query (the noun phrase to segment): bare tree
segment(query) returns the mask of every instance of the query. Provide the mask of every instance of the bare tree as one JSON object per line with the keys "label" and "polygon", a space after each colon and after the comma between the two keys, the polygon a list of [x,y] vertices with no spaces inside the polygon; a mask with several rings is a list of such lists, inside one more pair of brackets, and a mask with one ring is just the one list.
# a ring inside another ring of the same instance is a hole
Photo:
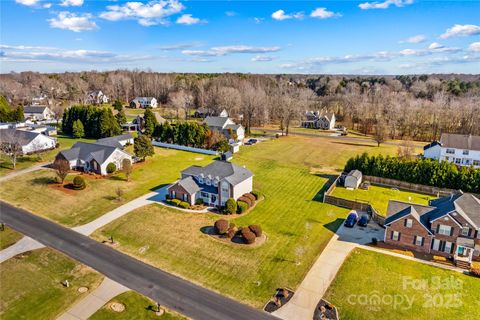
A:
{"label": "bare tree", "polygon": [[53,162],[52,167],[56,172],[57,177],[60,184],[63,184],[65,179],[67,176],[70,170],[70,165],[68,161],[64,159],[57,159]]}
{"label": "bare tree", "polygon": [[385,124],[382,119],[379,121],[378,121],[375,127],[375,132],[373,137],[376,142],[377,142],[377,146],[379,147],[381,143],[385,142],[387,135],[387,129]]}
{"label": "bare tree", "polygon": [[0,130],[0,152],[9,158],[12,164],[13,168],[15,171],[18,158],[23,155],[23,151],[19,135],[16,134],[16,130],[12,129],[6,129],[4,130]]}

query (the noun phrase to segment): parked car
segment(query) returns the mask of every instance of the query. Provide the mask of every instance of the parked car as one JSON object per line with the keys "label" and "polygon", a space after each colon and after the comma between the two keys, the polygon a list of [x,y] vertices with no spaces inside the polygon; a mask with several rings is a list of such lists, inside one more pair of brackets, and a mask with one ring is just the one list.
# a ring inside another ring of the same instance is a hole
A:
{"label": "parked car", "polygon": [[244,144],[247,145],[253,145],[257,143],[259,141],[256,139],[250,139]]}
{"label": "parked car", "polygon": [[363,214],[360,218],[358,222],[358,225],[364,227],[366,227],[368,224],[370,220],[370,216],[367,214]]}
{"label": "parked car", "polygon": [[356,223],[357,223],[358,219],[358,214],[355,212],[357,211],[354,211],[350,212],[345,221],[344,224],[345,227],[353,228]]}

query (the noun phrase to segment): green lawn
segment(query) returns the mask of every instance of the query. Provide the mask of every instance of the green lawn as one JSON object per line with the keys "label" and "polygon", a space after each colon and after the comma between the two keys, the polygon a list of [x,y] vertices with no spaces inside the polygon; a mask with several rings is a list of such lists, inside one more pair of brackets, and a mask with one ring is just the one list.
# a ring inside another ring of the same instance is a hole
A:
{"label": "green lawn", "polygon": [[[164,269],[260,308],[269,298],[277,287],[284,286],[296,288],[345,216],[348,210],[318,202],[326,183],[332,177],[319,172],[339,172],[348,157],[371,148],[370,152],[392,153],[396,149],[385,147],[379,148],[353,144],[339,144],[333,141],[312,139],[301,137],[291,137],[273,140],[242,148],[241,152],[234,156],[234,162],[248,167],[255,175],[253,185],[265,195],[265,200],[259,203],[256,208],[245,216],[235,219],[235,225],[260,224],[269,238],[263,246],[256,248],[235,247],[214,240],[198,231],[203,227],[211,225],[219,216],[212,214],[188,214],[157,205],[141,208],[117,220],[96,232],[93,237],[101,241],[112,234],[119,243],[118,249]],[[302,264],[296,266],[298,259]]]}
{"label": "green lawn", "polygon": [[[122,172],[108,178],[96,178],[86,175],[87,189],[79,191],[69,190],[59,187],[54,183],[55,173],[51,170],[40,170],[6,181],[0,185],[0,197],[7,202],[68,226],[75,226],[89,222],[128,201],[147,193],[151,190],[172,182],[179,178],[181,170],[193,164],[203,165],[211,162],[212,156],[203,155],[187,152],[155,148],[156,153],[154,157],[147,158],[146,162],[134,165],[134,171],[129,182],[125,181]],[[124,202],[116,201],[116,188],[122,188],[125,192],[123,196]],[[71,173],[67,178],[66,182],[71,182],[75,175]]]}
{"label": "green lawn", "polygon": [[[79,141],[83,141],[90,142],[95,140],[89,139],[75,139],[68,136],[59,135],[54,138],[57,138],[60,145],[59,148],[42,153],[38,154],[24,156],[19,158],[15,170],[19,170],[27,168],[37,164],[48,162],[53,160],[59,151],[69,149],[75,142]],[[9,159],[5,155],[0,155],[0,176],[3,176],[12,172],[13,172],[13,167]]]}
{"label": "green lawn", "polygon": [[3,231],[0,231],[0,250],[6,248],[15,243],[23,237],[23,235],[10,228],[6,226],[5,226]]}
{"label": "green lawn", "polygon": [[[101,275],[61,254],[50,249],[39,249],[8,260],[0,264],[0,318],[4,320],[33,319],[54,319],[73,304],[88,293],[81,294],[76,290],[83,285],[93,290],[101,281]],[[70,284],[69,288],[64,287],[61,282],[69,279]]]}
{"label": "green lawn", "polygon": [[389,200],[397,200],[425,205],[428,205],[428,201],[437,198],[434,196],[402,190],[395,190],[389,187],[385,187],[377,185],[370,185],[369,189],[367,190],[358,189],[350,190],[340,186],[335,188],[331,195],[333,196],[361,202],[369,202],[377,210],[379,214],[386,215]]}
{"label": "green lawn", "polygon": [[[356,249],[345,262],[326,293],[325,298],[338,307],[341,319],[372,320],[380,319],[387,320],[403,319],[408,320],[427,319],[431,320],[450,319],[468,320],[480,318],[480,279],[458,273],[379,253],[364,250]],[[375,296],[381,299],[379,303],[375,304]],[[412,286],[412,280],[416,280],[416,286]],[[441,283],[446,286],[438,287],[437,283]],[[397,301],[396,305],[391,301]]]}
{"label": "green lawn", "polygon": [[[89,320],[129,320],[133,319],[140,320],[156,319],[165,320],[184,320],[185,318],[177,314],[169,312],[166,312],[160,317],[155,314],[157,306],[149,299],[133,291],[129,291],[118,296],[113,299],[102,308],[89,318]],[[107,306],[112,302],[122,303],[125,307],[125,311],[121,312],[122,313],[115,312]]]}

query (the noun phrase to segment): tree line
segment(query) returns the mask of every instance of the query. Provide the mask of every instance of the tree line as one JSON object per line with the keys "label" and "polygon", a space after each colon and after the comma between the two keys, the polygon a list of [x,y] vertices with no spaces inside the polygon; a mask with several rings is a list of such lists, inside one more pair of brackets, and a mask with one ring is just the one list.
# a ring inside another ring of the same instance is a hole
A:
{"label": "tree line", "polygon": [[393,179],[412,183],[451,189],[459,189],[466,192],[480,193],[480,169],[475,169],[472,167],[458,167],[454,164],[446,161],[439,162],[432,159],[407,159],[378,155],[379,156],[364,154],[348,159],[344,170],[348,172],[355,169],[359,170],[365,175],[374,176]]}
{"label": "tree line", "polygon": [[[74,135],[78,138],[83,137],[92,138],[96,139],[113,136],[121,134],[122,131],[120,126],[113,114],[111,109],[106,107],[99,107],[88,105],[74,105],[73,107],[67,108],[63,114],[62,125],[62,132],[68,135]],[[80,132],[84,135],[78,133]]]}

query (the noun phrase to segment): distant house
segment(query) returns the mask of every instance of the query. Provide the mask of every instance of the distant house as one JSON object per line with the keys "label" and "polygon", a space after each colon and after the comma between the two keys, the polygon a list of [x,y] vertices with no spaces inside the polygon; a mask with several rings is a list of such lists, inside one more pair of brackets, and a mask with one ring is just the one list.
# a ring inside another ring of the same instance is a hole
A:
{"label": "distant house", "polygon": [[102,104],[110,102],[108,96],[104,94],[101,90],[92,90],[87,93],[85,100],[85,104]]}
{"label": "distant house", "polygon": [[233,120],[228,117],[219,117],[209,116],[203,121],[212,131],[216,131],[222,133],[229,141],[231,143],[239,142],[242,143],[245,136],[245,131],[242,125],[236,124]]}
{"label": "distant house", "polygon": [[459,166],[473,166],[480,169],[480,136],[456,134],[451,134],[443,133],[441,136],[440,141],[434,141],[424,147],[424,157],[440,161],[446,161],[454,163]]}
{"label": "distant house", "polygon": [[157,108],[158,104],[157,103],[157,99],[153,97],[137,97],[130,102],[130,107],[133,108],[146,108],[150,107],[153,108]]}
{"label": "distant house", "polygon": [[361,172],[358,170],[351,170],[347,175],[345,178],[344,184],[345,188],[348,188],[355,189],[359,187],[362,181],[362,172]]}
{"label": "distant house", "polygon": [[[132,124],[133,124],[137,125],[138,131],[139,131],[143,132],[144,130],[145,123],[144,118],[144,114],[140,114],[142,115],[137,115],[137,117],[133,120]],[[163,124],[167,121],[157,112],[153,112],[158,124]]]}
{"label": "distant house", "polygon": [[48,106],[25,106],[24,109],[24,116],[26,120],[38,121],[47,120],[53,120],[55,117],[55,115]]}
{"label": "distant house", "polygon": [[473,260],[480,259],[480,201],[475,195],[461,192],[458,194],[430,201],[428,206],[414,204],[394,200],[390,200],[387,211],[385,238],[386,243],[410,250],[453,258],[458,266],[468,267]]}
{"label": "distant house", "polygon": [[252,191],[253,181],[253,174],[247,169],[226,161],[215,161],[204,167],[196,166],[192,166],[181,172],[181,180],[174,184],[168,188],[168,195],[172,198],[179,199],[193,205],[198,199],[202,199],[204,203],[213,206],[224,206],[226,201],[231,197],[236,200],[244,194]]}
{"label": "distant house", "polygon": [[67,160],[70,164],[71,169],[80,170],[86,172],[92,172],[103,175],[107,175],[107,167],[109,163],[114,163],[117,169],[121,169],[123,164],[123,160],[128,158],[132,163],[132,156],[126,152],[122,150],[123,146],[126,141],[130,141],[126,135],[114,137],[104,139],[100,139],[93,143],[81,142],[77,142],[68,150],[61,151],[57,154],[56,159],[62,159]]}
{"label": "distant house", "polygon": [[94,143],[110,146],[116,147],[122,149],[128,144],[132,144],[134,143],[134,139],[132,135],[130,134],[125,134],[121,135],[99,139]]}
{"label": "distant house", "polygon": [[32,98],[31,105],[34,106],[47,105],[49,101],[47,95],[43,94],[41,94]]}
{"label": "distant house", "polygon": [[305,114],[305,120],[301,122],[301,126],[305,128],[309,128],[329,130],[334,130],[336,121],[335,114],[333,113],[326,113],[324,114],[319,111],[307,111]]}
{"label": "distant house", "polygon": [[57,143],[56,139],[47,136],[43,134],[34,132],[21,130],[17,129],[10,128],[8,129],[0,129],[0,143],[2,144],[6,143],[11,144],[20,144],[23,154],[31,154],[47,150],[55,149]]}

